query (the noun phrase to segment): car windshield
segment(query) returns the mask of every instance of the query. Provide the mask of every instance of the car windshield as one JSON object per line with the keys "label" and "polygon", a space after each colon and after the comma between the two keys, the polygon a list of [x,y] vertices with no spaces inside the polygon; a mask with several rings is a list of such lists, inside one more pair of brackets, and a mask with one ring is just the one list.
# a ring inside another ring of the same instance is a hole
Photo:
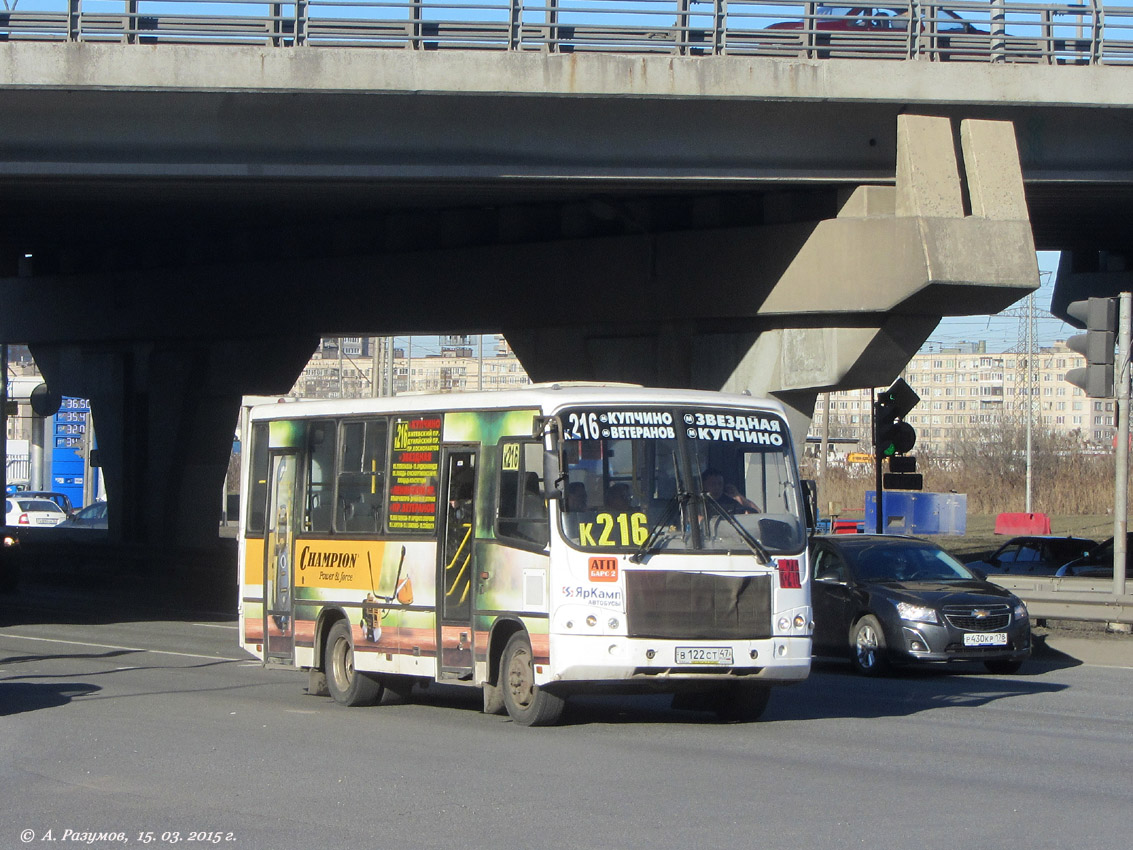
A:
{"label": "car windshield", "polygon": [[920,581],[962,581],[976,578],[974,574],[945,551],[930,545],[902,545],[886,541],[871,545],[851,547],[847,552],[847,560],[856,579],[861,582]]}
{"label": "car windshield", "polygon": [[563,534],[573,544],[586,550],[659,552],[700,551],[755,553],[763,561],[768,553],[797,553],[805,544],[805,529],[800,518],[801,499],[786,422],[774,413],[732,409],[572,409],[562,413],[566,483],[561,508]]}
{"label": "car windshield", "polygon": [[62,510],[53,502],[43,499],[19,499],[18,503],[20,510],[27,512],[35,512],[62,513]]}

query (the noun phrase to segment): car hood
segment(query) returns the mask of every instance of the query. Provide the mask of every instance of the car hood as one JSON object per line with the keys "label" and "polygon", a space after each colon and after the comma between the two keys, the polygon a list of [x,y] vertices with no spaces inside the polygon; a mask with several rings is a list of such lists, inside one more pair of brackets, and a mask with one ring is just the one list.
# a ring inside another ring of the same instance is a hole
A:
{"label": "car hood", "polygon": [[1011,603],[1016,598],[1009,590],[990,583],[976,580],[963,581],[935,581],[879,582],[870,584],[869,588],[872,593],[883,595],[897,601],[904,601],[935,606],[951,605],[986,604],[990,602]]}

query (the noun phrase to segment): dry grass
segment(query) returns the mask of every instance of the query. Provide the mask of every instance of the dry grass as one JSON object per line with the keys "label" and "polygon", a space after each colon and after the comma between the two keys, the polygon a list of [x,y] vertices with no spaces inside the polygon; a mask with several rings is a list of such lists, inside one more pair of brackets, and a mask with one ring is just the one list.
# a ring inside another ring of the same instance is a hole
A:
{"label": "dry grass", "polygon": [[[1057,465],[1057,475],[1052,470],[1042,477],[1034,476],[1032,488],[1032,511],[1050,516],[1052,533],[1100,540],[1113,536],[1113,459],[1080,457]],[[954,492],[967,494],[968,510],[965,535],[933,535],[933,540],[962,560],[974,560],[993,552],[1009,538],[994,533],[996,515],[1002,512],[1022,512],[1025,504],[1025,474],[1022,482],[1008,482],[999,477],[1000,487],[991,487],[988,482],[992,475],[955,468],[949,470],[935,469],[924,469],[926,492]],[[844,518],[860,518],[864,516],[865,493],[874,487],[872,467],[864,466],[857,469],[829,469],[825,482],[820,482],[819,499],[820,511],[827,515],[831,501],[840,504]]]}

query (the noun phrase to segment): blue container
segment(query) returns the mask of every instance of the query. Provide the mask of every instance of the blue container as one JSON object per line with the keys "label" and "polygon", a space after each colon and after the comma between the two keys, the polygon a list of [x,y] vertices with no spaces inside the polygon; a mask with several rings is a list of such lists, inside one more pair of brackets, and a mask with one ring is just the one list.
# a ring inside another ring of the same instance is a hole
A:
{"label": "blue container", "polygon": [[[962,535],[966,533],[966,494],[911,491],[883,491],[882,529],[884,533],[919,535],[943,534]],[[865,493],[865,517],[864,526],[866,533],[874,533],[876,529],[876,492],[871,490]]]}

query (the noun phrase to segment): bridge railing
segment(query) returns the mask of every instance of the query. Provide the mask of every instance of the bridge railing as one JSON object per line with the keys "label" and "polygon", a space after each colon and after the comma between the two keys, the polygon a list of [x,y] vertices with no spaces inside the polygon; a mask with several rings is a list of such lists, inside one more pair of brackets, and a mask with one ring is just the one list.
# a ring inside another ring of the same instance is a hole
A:
{"label": "bridge railing", "polygon": [[1102,0],[1036,4],[1017,0],[953,0],[943,3],[898,0],[885,7],[828,6],[811,0],[397,0],[297,0],[275,3],[252,0],[0,0],[0,41],[120,42],[130,44],[249,44],[288,48],[340,46],[426,50],[460,49],[565,53],[598,52],[700,56],[746,55],[750,56],[1058,64],[1133,64],[1133,6],[1108,5]]}

